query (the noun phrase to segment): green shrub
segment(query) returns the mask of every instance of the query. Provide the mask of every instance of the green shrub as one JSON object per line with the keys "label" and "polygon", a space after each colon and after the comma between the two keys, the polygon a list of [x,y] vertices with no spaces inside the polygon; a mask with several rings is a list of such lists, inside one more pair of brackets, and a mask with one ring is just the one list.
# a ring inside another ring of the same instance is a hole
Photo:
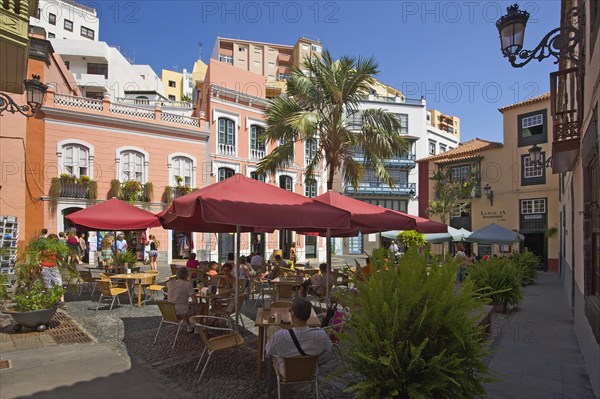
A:
{"label": "green shrub", "polygon": [[518,305],[523,299],[523,293],[521,283],[522,279],[520,270],[514,266],[509,258],[494,258],[487,261],[480,261],[469,265],[466,281],[472,282],[473,286],[482,296],[482,298],[494,304],[503,305]]}
{"label": "green shrub", "polygon": [[351,382],[347,390],[354,393],[359,398],[468,398],[485,394],[483,383],[489,380],[489,371],[484,359],[488,352],[484,347],[482,327],[476,327],[478,317],[474,316],[484,303],[476,296],[470,283],[466,283],[458,290],[455,285],[457,264],[451,261],[440,267],[428,265],[427,254],[418,254],[411,251],[401,257],[399,271],[392,267],[386,267],[385,252],[376,250],[371,257],[373,272],[369,280],[362,282],[357,280],[358,295],[347,294],[343,299],[350,309],[360,309],[352,313],[341,336],[341,346],[348,370],[360,375],[359,380]]}
{"label": "green shrub", "polygon": [[161,202],[169,204],[173,201],[173,188],[170,186],[165,186],[165,188],[163,194],[161,198]]}
{"label": "green shrub", "polygon": [[407,230],[402,232],[398,236],[399,239],[407,250],[411,248],[417,249],[424,246],[426,242],[424,234],[419,233],[415,230]]}
{"label": "green shrub", "polygon": [[532,283],[537,279],[538,275],[538,267],[540,260],[540,258],[532,252],[524,252],[522,253],[514,252],[510,258],[512,263],[520,272],[521,279],[521,283],[523,286],[528,285]]}

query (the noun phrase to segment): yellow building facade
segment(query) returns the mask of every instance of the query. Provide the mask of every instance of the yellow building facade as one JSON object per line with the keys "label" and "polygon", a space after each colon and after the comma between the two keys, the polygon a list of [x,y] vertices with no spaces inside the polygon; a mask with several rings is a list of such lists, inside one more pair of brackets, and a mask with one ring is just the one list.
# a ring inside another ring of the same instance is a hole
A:
{"label": "yellow building facade", "polygon": [[[478,179],[477,187],[473,191],[471,197],[464,200],[468,203],[468,212],[452,215],[449,222],[452,227],[475,231],[491,223],[516,231],[524,236],[524,240],[520,243],[521,249],[526,248],[540,256],[542,260],[541,265],[545,270],[558,272],[558,179],[544,163],[551,154],[552,126],[549,122],[550,95],[546,94],[530,100],[501,108],[503,115],[504,144],[479,139],[471,140],[448,152],[419,160],[419,175],[430,177],[439,170],[451,170],[453,178],[464,179],[469,172],[474,172]],[[520,248],[516,246],[474,245],[467,250],[481,256],[494,254],[503,255]],[[433,181],[424,182],[419,187],[420,216],[428,217],[427,210],[429,200],[434,198]],[[543,163],[533,164],[530,159],[529,150],[534,144],[542,148]]]}
{"label": "yellow building facade", "polygon": [[172,101],[181,101],[183,94],[183,74],[178,72],[169,70],[163,69],[161,75],[161,79],[164,89],[165,96]]}

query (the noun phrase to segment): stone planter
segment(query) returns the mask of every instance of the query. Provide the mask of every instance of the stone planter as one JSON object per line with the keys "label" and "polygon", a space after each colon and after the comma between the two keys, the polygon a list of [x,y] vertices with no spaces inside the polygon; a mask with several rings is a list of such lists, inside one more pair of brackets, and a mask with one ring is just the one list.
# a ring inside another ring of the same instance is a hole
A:
{"label": "stone planter", "polygon": [[506,304],[504,304],[492,303],[493,308],[494,312],[499,313],[505,313],[506,311]]}
{"label": "stone planter", "polygon": [[38,332],[42,332],[46,330],[50,321],[57,311],[58,307],[54,306],[53,308],[22,312],[12,310],[9,308],[2,311],[3,313],[10,314],[14,321],[18,324],[13,328],[18,331],[25,327],[32,329],[36,329]]}

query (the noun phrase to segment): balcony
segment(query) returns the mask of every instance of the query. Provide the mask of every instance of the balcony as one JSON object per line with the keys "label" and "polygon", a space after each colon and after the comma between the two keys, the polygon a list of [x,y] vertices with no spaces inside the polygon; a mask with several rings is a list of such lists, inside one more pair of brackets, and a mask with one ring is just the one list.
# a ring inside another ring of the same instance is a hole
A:
{"label": "balcony", "polygon": [[416,191],[416,183],[399,183],[392,187],[391,187],[386,184],[378,182],[361,182],[356,190],[353,186],[344,186],[344,194],[378,195],[391,195],[408,196],[413,195]]}
{"label": "balcony", "polygon": [[234,157],[236,153],[235,146],[233,145],[218,143],[218,154],[228,156]]}
{"label": "balcony", "polygon": [[61,183],[60,192],[60,197],[64,198],[89,199],[89,185],[76,182],[71,183]]}
{"label": "balcony", "polygon": [[2,54],[2,61],[0,64],[0,91],[6,91],[12,93],[23,93],[23,80],[27,78],[26,74],[29,49],[29,37],[28,32],[30,11],[35,11],[37,2],[31,1],[19,1],[9,0],[0,2],[0,54]]}
{"label": "balcony", "polygon": [[[391,159],[386,160],[383,162],[386,167],[406,169],[413,169],[416,165],[416,154],[404,154],[399,157]],[[364,155],[361,153],[355,154],[354,158],[357,162],[364,163]]]}
{"label": "balcony", "polygon": [[149,195],[148,187],[153,185],[151,183],[141,184],[139,182],[132,180],[127,180],[129,181],[122,182],[120,188],[120,192],[118,196],[121,200],[125,201],[134,202],[151,202],[152,200]]}
{"label": "balcony", "polygon": [[581,138],[582,118],[581,111],[577,106],[583,104],[582,93],[582,89],[580,86],[580,78],[576,68],[571,68],[550,74],[551,82],[550,88],[551,98],[551,112],[553,124],[552,163],[553,173],[562,173],[573,170],[575,162],[578,158]]}
{"label": "balcony", "polygon": [[469,231],[472,231],[471,215],[468,216],[452,217],[451,216],[450,222],[450,226],[456,229],[464,228],[465,229]]}
{"label": "balcony", "polygon": [[264,150],[251,149],[250,152],[250,159],[255,160],[260,160],[265,157],[266,153],[266,151]]}
{"label": "balcony", "polygon": [[110,88],[110,84],[107,78],[104,74],[97,74],[79,73],[75,75],[78,86],[86,87],[103,88],[105,92]]}

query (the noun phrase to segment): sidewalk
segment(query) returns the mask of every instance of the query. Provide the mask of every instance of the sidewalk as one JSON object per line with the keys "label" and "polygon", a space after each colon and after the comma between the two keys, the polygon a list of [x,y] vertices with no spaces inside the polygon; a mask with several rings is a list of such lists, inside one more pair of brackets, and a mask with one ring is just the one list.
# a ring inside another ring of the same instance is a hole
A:
{"label": "sidewalk", "polygon": [[39,398],[104,398],[108,396],[116,398],[131,398],[158,399],[168,397],[173,394],[170,390],[148,378],[147,373],[138,366],[130,363],[105,345],[95,343],[93,344],[81,344],[50,346],[4,353],[1,357],[10,359],[12,368],[0,371],[1,388],[0,398],[32,397]]}
{"label": "sidewalk", "polygon": [[594,397],[585,365],[574,330],[570,310],[558,275],[551,273],[541,273],[536,283],[525,288],[525,299],[521,305],[504,318],[496,316],[493,321],[503,323],[492,348],[495,353],[489,358],[489,367],[499,381],[487,384],[486,388],[490,398],[504,398],[525,399],[542,398],[547,399],[554,398],[593,399]]}

